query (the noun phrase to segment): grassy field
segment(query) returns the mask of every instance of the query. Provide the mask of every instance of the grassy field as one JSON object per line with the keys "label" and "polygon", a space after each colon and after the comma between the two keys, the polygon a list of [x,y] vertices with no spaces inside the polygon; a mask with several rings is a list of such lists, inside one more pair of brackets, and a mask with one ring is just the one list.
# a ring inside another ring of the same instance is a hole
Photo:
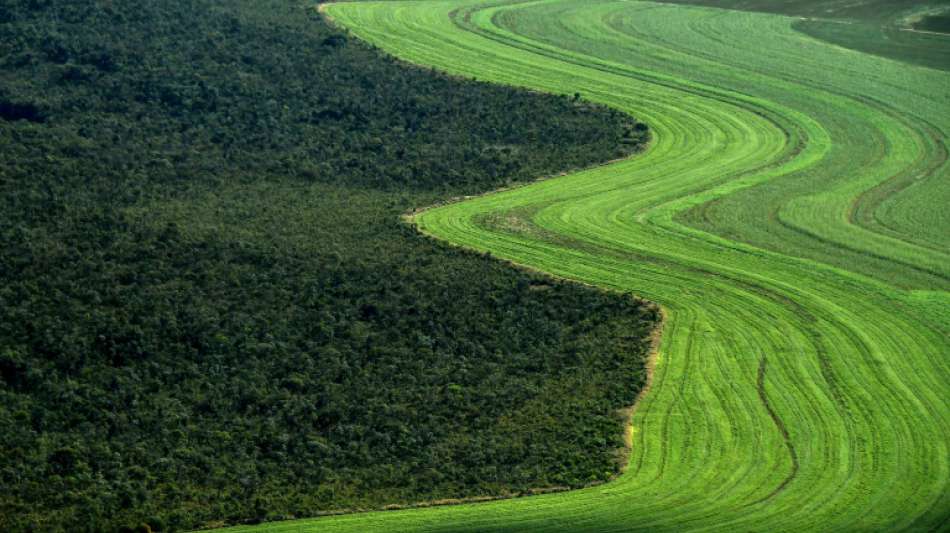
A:
{"label": "grassy field", "polygon": [[667,317],[650,392],[640,402],[632,420],[633,446],[626,473],[609,484],[572,492],[487,503],[345,516],[234,529],[261,531],[629,531],[763,531],[946,530],[950,525],[950,268],[950,172],[947,159],[950,124],[950,73],[833,46],[794,29],[800,19],[778,15],[629,1],[334,3],[328,12],[357,35],[407,60],[463,75],[550,92],[574,94],[627,111],[651,126],[655,141],[645,154],[608,166],[429,210],[414,218],[422,232],[557,275],[643,296],[664,306]]}
{"label": "grassy field", "polygon": [[718,0],[660,0],[666,3],[687,4],[782,14],[797,17],[794,28],[807,34],[840,46],[885,57],[950,71],[947,46],[948,36],[933,33],[946,32],[950,0]]}

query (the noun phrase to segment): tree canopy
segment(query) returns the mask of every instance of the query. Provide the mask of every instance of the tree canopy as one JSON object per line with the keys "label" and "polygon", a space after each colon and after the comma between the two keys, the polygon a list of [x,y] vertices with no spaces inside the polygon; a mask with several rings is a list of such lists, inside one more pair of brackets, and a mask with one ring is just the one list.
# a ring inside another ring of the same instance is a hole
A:
{"label": "tree canopy", "polygon": [[545,486],[578,486],[606,479],[617,471],[623,421],[617,410],[631,403],[644,379],[644,358],[657,310],[639,301],[520,271],[491,258],[434,243],[398,220],[412,208],[630,154],[647,138],[645,127],[622,115],[568,96],[548,96],[452,78],[401,64],[328,25],[311,6],[279,0],[178,0],[154,2],[83,0],[2,0],[0,9],[0,283],[0,530],[103,531],[148,525],[152,530],[172,530],[452,497],[505,494]]}

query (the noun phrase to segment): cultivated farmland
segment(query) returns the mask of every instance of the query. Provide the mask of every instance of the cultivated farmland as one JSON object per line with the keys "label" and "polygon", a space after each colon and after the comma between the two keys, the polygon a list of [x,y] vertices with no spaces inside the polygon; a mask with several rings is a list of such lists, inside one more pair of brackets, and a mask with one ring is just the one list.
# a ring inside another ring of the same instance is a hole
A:
{"label": "cultivated farmland", "polygon": [[629,112],[652,127],[653,144],[644,154],[611,165],[425,211],[414,220],[426,234],[560,276],[640,295],[665,307],[666,319],[651,388],[632,419],[633,443],[628,469],[615,482],[579,491],[489,503],[348,516],[265,526],[266,531],[471,531],[682,531],[686,530],[747,531],[946,530],[950,516],[950,230],[950,167],[947,160],[950,125],[950,73],[826,43],[795,29],[798,17],[641,2],[568,0],[551,2],[401,2],[333,4],[327,12],[357,35],[402,58],[457,74],[550,92],[573,94]]}

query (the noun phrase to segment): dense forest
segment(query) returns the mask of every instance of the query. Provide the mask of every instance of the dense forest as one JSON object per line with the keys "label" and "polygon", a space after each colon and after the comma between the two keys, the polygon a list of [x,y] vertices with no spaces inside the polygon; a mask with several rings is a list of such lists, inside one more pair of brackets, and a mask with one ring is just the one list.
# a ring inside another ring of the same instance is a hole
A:
{"label": "dense forest", "polygon": [[644,125],[573,96],[547,96],[457,79],[401,64],[332,27],[310,6],[287,0],[0,0],[0,531],[115,531],[134,528],[169,531],[456,497],[518,493],[534,487],[579,486],[607,479],[618,470],[623,419],[617,410],[631,403],[644,380],[644,358],[657,310],[633,298],[553,280],[429,240],[399,220],[399,214],[416,207],[630,154],[647,139]]}

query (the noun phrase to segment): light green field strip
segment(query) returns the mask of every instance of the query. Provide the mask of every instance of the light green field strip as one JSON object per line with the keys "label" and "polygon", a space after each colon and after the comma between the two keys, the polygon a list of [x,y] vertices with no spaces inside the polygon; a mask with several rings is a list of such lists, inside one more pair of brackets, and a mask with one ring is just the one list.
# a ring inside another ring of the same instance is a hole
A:
{"label": "light green field strip", "polygon": [[558,275],[636,294],[661,304],[668,313],[651,390],[641,401],[633,419],[634,443],[626,473],[607,485],[565,493],[478,504],[350,515],[235,529],[261,531],[764,531],[947,530],[950,526],[950,174],[946,155],[950,124],[950,74],[869,56],[820,42],[792,30],[793,18],[629,1],[544,1],[515,4],[459,1],[352,3],[329,5],[332,16],[359,36],[402,58],[461,75],[556,93],[575,93],[632,114],[650,125],[655,139],[647,152],[619,163],[426,211],[415,219],[422,230],[434,236]]}

